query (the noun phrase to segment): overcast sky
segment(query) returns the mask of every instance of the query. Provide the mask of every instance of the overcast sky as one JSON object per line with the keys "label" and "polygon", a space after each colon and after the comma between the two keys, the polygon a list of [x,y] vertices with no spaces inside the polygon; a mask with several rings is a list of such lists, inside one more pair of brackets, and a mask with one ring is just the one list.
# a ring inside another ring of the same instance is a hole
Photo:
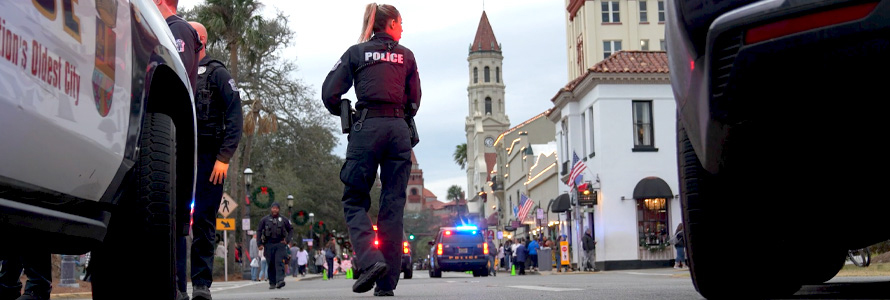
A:
{"label": "overcast sky", "polygon": [[[424,173],[425,187],[434,193],[441,202],[446,200],[448,186],[459,185],[466,191],[466,172],[453,162],[452,155],[457,144],[467,143],[464,127],[468,106],[467,87],[469,82],[468,49],[474,38],[483,10],[483,0],[376,2],[394,5],[402,15],[404,30],[400,44],[412,50],[416,56],[422,88],[421,106],[416,118],[421,141],[414,150],[419,164]],[[506,86],[505,105],[512,127],[552,107],[550,100],[567,81],[565,38],[566,37],[564,0],[486,0],[484,7],[497,40],[503,47],[502,79]],[[309,85],[318,99],[324,78],[346,49],[355,43],[360,33],[365,5],[370,1],[341,0],[329,1],[289,0],[262,0],[265,14],[281,11],[289,17],[290,26],[295,33],[294,42],[282,53],[285,58],[295,59],[300,69],[294,76]],[[341,135],[340,143],[333,153],[343,158],[346,147],[345,135]],[[191,7],[204,0],[180,0],[180,7]],[[343,96],[355,101],[354,90]]]}

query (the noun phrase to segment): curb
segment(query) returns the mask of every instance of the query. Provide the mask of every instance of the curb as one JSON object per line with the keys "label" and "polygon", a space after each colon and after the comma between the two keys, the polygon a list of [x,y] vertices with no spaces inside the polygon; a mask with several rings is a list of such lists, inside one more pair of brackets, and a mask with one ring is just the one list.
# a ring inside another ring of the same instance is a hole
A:
{"label": "curb", "polygon": [[78,293],[70,293],[56,294],[52,294],[50,295],[50,299],[77,299],[88,298],[92,298],[92,292],[82,292]]}

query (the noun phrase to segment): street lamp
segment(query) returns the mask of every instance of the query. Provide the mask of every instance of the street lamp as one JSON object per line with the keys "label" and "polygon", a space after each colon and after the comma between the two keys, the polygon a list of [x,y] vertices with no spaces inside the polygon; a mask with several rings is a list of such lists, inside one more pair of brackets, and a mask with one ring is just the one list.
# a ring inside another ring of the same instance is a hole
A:
{"label": "street lamp", "polygon": [[292,208],[294,203],[294,198],[292,194],[288,194],[287,199],[288,212],[287,213],[288,218],[290,218],[292,213]]}
{"label": "street lamp", "polygon": [[[244,208],[242,211],[242,224],[245,218],[249,224],[250,216],[250,204],[248,199],[250,190],[250,186],[252,182],[252,178],[253,172],[248,166],[243,172],[244,176],[245,188],[245,203]],[[248,225],[246,229],[244,225],[242,225],[241,229],[242,233],[242,241],[249,241],[247,233],[250,229]],[[244,278],[249,275],[249,268],[244,268],[242,271],[242,276],[246,276]],[[247,261],[247,253],[243,253],[243,257],[242,261]]]}

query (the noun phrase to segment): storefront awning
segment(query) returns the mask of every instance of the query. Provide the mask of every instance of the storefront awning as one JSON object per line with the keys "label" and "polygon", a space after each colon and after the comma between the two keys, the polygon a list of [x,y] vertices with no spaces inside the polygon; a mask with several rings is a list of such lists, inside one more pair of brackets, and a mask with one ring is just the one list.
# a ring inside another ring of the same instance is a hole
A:
{"label": "storefront awning", "polygon": [[571,201],[568,193],[560,195],[554,199],[551,205],[551,212],[555,213],[559,213],[567,211],[571,209]]}
{"label": "storefront awning", "polygon": [[651,176],[640,180],[634,189],[633,194],[633,199],[641,199],[664,198],[668,199],[675,197],[669,186],[664,180],[658,177]]}

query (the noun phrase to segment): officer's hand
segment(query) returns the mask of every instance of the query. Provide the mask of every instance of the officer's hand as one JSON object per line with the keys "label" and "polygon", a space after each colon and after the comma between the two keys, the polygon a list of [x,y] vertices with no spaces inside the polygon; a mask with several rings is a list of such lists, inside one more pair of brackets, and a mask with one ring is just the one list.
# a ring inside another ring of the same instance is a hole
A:
{"label": "officer's hand", "polygon": [[227,175],[228,167],[229,163],[224,163],[218,160],[217,160],[214,165],[212,173],[210,177],[209,181],[214,184],[222,184]]}

